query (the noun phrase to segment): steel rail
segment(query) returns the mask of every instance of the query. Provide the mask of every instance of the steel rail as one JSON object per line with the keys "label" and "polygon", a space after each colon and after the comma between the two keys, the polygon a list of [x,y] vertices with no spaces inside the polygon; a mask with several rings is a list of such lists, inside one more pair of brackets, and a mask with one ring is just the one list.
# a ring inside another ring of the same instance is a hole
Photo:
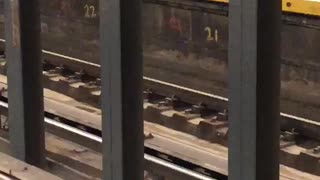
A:
{"label": "steel rail", "polygon": [[[162,166],[169,168],[178,172],[196,179],[203,180],[215,180],[215,179],[204,175],[193,171],[183,167],[166,161],[161,159],[145,153],[144,155],[144,159],[156,164]],[[73,133],[99,143],[102,143],[102,137],[95,135],[79,129],[62,123],[46,117],[44,119],[45,123],[62,129]],[[9,107],[8,103],[1,101],[0,102],[0,106],[4,107],[5,108],[9,108]]]}
{"label": "steel rail", "polygon": [[3,180],[14,180],[18,178],[12,178],[5,174],[1,172],[0,173],[0,179]]}
{"label": "steel rail", "polygon": [[[228,102],[229,100],[228,98],[212,94],[197,90],[182,86],[181,86],[174,84],[170,83],[144,76],[144,80],[152,81],[153,82],[167,86],[168,86],[186,91],[187,91],[198,94],[203,96],[207,96],[209,98],[213,98],[219,100],[223,102]],[[301,117],[296,116],[281,112],[280,115],[286,118],[294,119],[298,121],[302,121],[310,124],[315,125],[320,127],[320,122],[318,122],[308,119]]]}

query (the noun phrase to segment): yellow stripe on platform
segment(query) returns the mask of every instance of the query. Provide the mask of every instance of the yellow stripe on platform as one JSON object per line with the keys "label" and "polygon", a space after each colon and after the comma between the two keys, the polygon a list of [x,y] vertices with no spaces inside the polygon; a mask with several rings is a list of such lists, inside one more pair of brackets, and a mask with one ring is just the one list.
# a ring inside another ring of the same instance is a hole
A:
{"label": "yellow stripe on platform", "polygon": [[282,0],[282,7],[283,11],[297,13],[303,14],[320,16],[320,0]]}
{"label": "yellow stripe on platform", "polygon": [[[320,16],[320,0],[282,0],[282,10],[286,12],[296,13],[301,14],[309,15]],[[228,0],[209,0],[207,1],[216,2],[227,3],[230,1]]]}

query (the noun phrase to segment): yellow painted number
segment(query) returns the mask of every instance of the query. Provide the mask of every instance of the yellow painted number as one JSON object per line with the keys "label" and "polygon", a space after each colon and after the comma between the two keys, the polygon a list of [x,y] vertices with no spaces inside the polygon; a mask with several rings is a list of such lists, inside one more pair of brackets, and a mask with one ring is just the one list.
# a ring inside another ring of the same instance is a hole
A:
{"label": "yellow painted number", "polygon": [[95,8],[95,6],[91,5],[87,5],[87,3],[84,7],[85,11],[85,17],[88,18],[95,18],[97,16]]}
{"label": "yellow painted number", "polygon": [[207,28],[206,26],[204,30],[207,32],[207,41],[212,41],[215,40],[213,41],[218,42],[218,31],[216,28],[214,31],[214,36],[212,36],[212,32],[211,28],[207,26]]}

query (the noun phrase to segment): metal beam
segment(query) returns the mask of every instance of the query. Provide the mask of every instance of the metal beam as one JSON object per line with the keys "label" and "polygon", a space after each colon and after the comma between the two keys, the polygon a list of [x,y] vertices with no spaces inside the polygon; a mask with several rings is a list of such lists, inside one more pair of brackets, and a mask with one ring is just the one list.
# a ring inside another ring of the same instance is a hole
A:
{"label": "metal beam", "polygon": [[229,67],[230,109],[229,154],[229,180],[274,180],[279,179],[279,133],[280,129],[279,124],[280,61],[280,23],[281,1],[277,0],[231,0],[229,8]]}
{"label": "metal beam", "polygon": [[8,83],[8,95],[10,107],[9,110],[9,118],[10,138],[13,155],[17,158],[33,165],[40,166],[44,165],[44,133],[43,110],[43,97],[42,74],[42,66],[40,50],[40,17],[39,4],[38,0],[9,0],[5,2],[5,25],[6,51]]}
{"label": "metal beam", "polygon": [[141,33],[141,22],[140,18],[141,10],[141,0],[100,0],[100,32],[101,56],[102,100],[102,120],[103,142],[103,179],[112,180],[122,180],[143,179],[143,153],[144,147],[142,111],[142,56]]}

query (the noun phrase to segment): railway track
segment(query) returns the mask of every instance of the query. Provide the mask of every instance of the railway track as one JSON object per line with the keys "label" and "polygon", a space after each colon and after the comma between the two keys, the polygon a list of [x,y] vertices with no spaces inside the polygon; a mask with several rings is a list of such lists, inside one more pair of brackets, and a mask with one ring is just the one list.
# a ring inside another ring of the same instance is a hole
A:
{"label": "railway track", "polygon": [[[145,100],[144,107],[144,117],[145,121],[157,124],[182,132],[192,135],[200,139],[213,143],[217,143],[225,146],[227,145],[228,125],[228,98],[166,82],[156,79],[144,76],[144,96]],[[43,49],[44,58],[49,60],[44,60],[44,77],[45,87],[67,95],[81,101],[89,104],[94,107],[99,108],[100,104],[100,81],[98,73],[101,65],[49,51]],[[284,113],[281,113],[281,124],[282,136],[280,137],[281,153],[283,156],[281,163],[299,169],[304,169],[304,167],[301,163],[301,159],[311,157],[315,154],[316,150],[320,144],[320,122]],[[307,152],[300,151],[298,155],[286,150],[293,145],[297,145]],[[0,63],[0,74],[6,74],[5,58]],[[311,168],[312,170],[305,169],[309,173],[320,174],[319,168]],[[79,70],[83,66],[96,74],[86,72]],[[318,158],[313,158],[311,163],[316,167],[320,166],[316,162]],[[94,128],[99,130],[99,125],[95,125]],[[6,96],[6,90],[1,94]],[[302,139],[312,139],[304,142]],[[308,143],[313,145],[306,145]]]}
{"label": "railway track", "polygon": [[[145,133],[146,137],[145,142],[145,159],[149,171],[154,172],[160,171],[161,173],[166,172],[169,177],[175,176],[171,179],[202,179],[209,180],[214,179],[211,177],[217,177],[217,179],[226,179],[225,175],[227,174],[227,151],[225,150],[221,152],[217,150],[219,147],[206,146],[202,141],[202,145],[196,144],[189,136],[185,136],[181,133],[162,128],[159,126],[155,126],[151,123],[147,123],[145,126]],[[46,107],[46,116],[45,120],[46,124],[46,130],[51,133],[60,137],[80,144],[101,153],[101,131],[98,129],[92,128],[92,125],[82,124],[80,118],[76,124],[75,121],[61,116],[61,111],[54,107],[59,106],[70,114],[80,114],[75,111],[72,112],[62,104],[58,104],[55,106],[50,105]],[[318,178],[315,176],[309,175],[281,165],[281,180],[290,180],[301,179],[312,180]],[[0,107],[6,109],[8,106],[7,102],[0,101]],[[85,116],[80,116],[84,119],[92,116],[89,115]],[[153,169],[158,169],[155,171],[151,169]]]}
{"label": "railway track", "polygon": [[[47,112],[44,121],[46,125],[46,129],[51,133],[64,138],[83,145],[92,149],[96,150],[101,153],[101,144],[102,142],[101,131],[97,130],[91,130],[91,132],[88,132],[89,127],[85,125],[81,124],[81,129],[79,124],[58,115]],[[147,164],[149,164],[153,167],[160,167],[164,171],[170,172],[168,174],[172,173],[175,175],[170,175],[162,174],[162,176],[167,176],[170,178],[174,177],[178,177],[183,179],[198,180],[214,180],[217,178],[210,177],[206,174],[201,173],[193,170],[201,167],[194,164],[185,161],[176,157],[170,157],[171,159],[175,159],[174,163],[160,157],[163,153],[151,148],[145,147],[145,151],[144,158]],[[8,107],[8,102],[0,101],[1,110],[2,114]],[[215,174],[215,177],[218,175],[218,179],[227,179],[224,175],[219,174],[220,173],[211,172],[211,174]],[[157,171],[158,170],[148,169],[149,170]],[[2,100],[6,99],[2,97]],[[5,130],[8,131],[7,127]],[[167,159],[169,156],[167,154]],[[85,130],[83,129],[85,126]]]}
{"label": "railway track", "polygon": [[[145,151],[151,155],[157,157],[160,163],[164,161],[169,163],[164,167],[163,172],[167,172],[168,168],[175,164],[181,166],[183,171],[186,169],[201,175],[215,177],[221,177],[217,179],[223,179],[227,173],[227,148],[219,144],[224,144],[226,140],[222,130],[226,127],[226,120],[218,120],[214,122],[223,124],[217,125],[215,129],[210,128],[206,130],[205,122],[199,123],[201,117],[184,110],[168,118],[168,111],[173,112],[165,106],[163,100],[170,101],[167,97],[160,98],[157,96],[144,103],[145,115]],[[101,118],[99,110],[93,111],[94,108],[87,110],[72,103],[72,107],[61,102],[52,101],[46,98],[45,101],[47,131],[54,134],[58,133],[60,137],[65,138],[101,153],[101,147],[99,138],[101,134]],[[302,166],[298,167],[301,162],[314,165],[317,160],[313,159],[304,160],[300,157],[307,155],[303,152],[313,152],[314,147],[309,144],[319,145],[318,141],[307,139],[303,139],[298,135],[288,132],[283,132],[283,136],[280,141],[282,149],[281,148],[282,163],[301,170]],[[303,177],[307,175],[300,172],[296,175],[296,171],[285,166],[281,166],[282,170],[282,179],[296,179],[292,177]],[[1,100],[6,101],[6,92],[5,77],[0,75],[0,80],[3,84],[0,86],[3,87]],[[216,132],[221,131],[220,136],[210,137],[202,137],[197,134],[199,132],[212,131],[212,135],[217,135]],[[6,102],[0,102],[1,112],[6,111],[7,106]],[[150,162],[150,166],[158,170],[161,165]],[[175,175],[182,176],[181,173],[171,169]],[[316,170],[311,168],[312,173],[317,174]],[[296,154],[298,150],[302,150],[300,154]],[[48,96],[52,98],[56,96],[52,95]],[[186,117],[191,119],[184,121]],[[195,119],[198,119],[198,125]],[[85,136],[80,134],[86,134]]]}
{"label": "railway track", "polygon": [[[65,93],[74,98],[88,103],[95,107],[100,107],[100,79],[86,72],[78,71],[72,67],[81,67],[85,66],[95,72],[99,72],[100,66],[99,64],[92,63],[79,59],[66,56],[49,51],[43,50],[44,56],[48,58],[47,55],[65,60],[54,63],[49,63],[50,61],[45,61],[44,68],[45,69],[44,74],[45,86],[58,92]],[[156,97],[168,100],[170,99],[174,102],[183,102],[182,104],[200,108],[204,109],[205,112],[210,111],[219,112],[227,120],[228,98],[194,89],[166,82],[156,79],[144,76],[143,78],[144,82],[144,92],[146,99],[152,97]],[[281,112],[281,129],[286,130],[294,130],[302,135],[320,140],[320,122]],[[0,74],[6,74],[5,61],[0,66]],[[69,66],[71,62],[74,66]]]}
{"label": "railway track", "polygon": [[[145,91],[144,113],[145,127],[147,122],[191,135],[209,143],[219,144],[223,146],[227,146],[228,118],[227,107],[228,99],[224,97],[219,96],[176,85],[147,77],[144,77]],[[313,154],[320,144],[319,139],[319,123],[314,121],[281,113],[282,136],[280,137],[281,155],[281,163],[285,165],[299,169],[315,174],[320,174],[318,168],[305,168],[303,161],[309,162],[308,167],[314,166],[318,167],[318,158],[313,158],[316,153]],[[74,72],[62,66],[57,66],[45,64],[44,78],[46,87],[63,93],[97,108],[99,107],[100,89],[99,81],[93,77],[82,74],[79,72]],[[71,116],[67,113],[57,119],[64,121],[67,124],[78,127],[83,130],[94,133],[99,135],[101,129],[100,124],[100,117],[95,115],[89,115],[84,114],[80,117],[88,117],[84,121],[75,116]],[[1,93],[3,97],[7,96],[5,88]],[[57,117],[52,113],[48,114],[53,119]],[[5,82],[5,76],[2,76],[0,81]],[[62,112],[68,108],[64,107],[59,110]],[[55,106],[56,112],[60,106]],[[205,166],[201,162],[198,166]],[[160,131],[158,129],[150,134]],[[0,69],[5,70],[5,65]],[[75,136],[69,133],[70,137]],[[98,145],[94,146],[99,150]],[[77,141],[77,137],[73,140]],[[167,135],[167,132],[162,133]],[[78,115],[80,113],[73,113]]]}

